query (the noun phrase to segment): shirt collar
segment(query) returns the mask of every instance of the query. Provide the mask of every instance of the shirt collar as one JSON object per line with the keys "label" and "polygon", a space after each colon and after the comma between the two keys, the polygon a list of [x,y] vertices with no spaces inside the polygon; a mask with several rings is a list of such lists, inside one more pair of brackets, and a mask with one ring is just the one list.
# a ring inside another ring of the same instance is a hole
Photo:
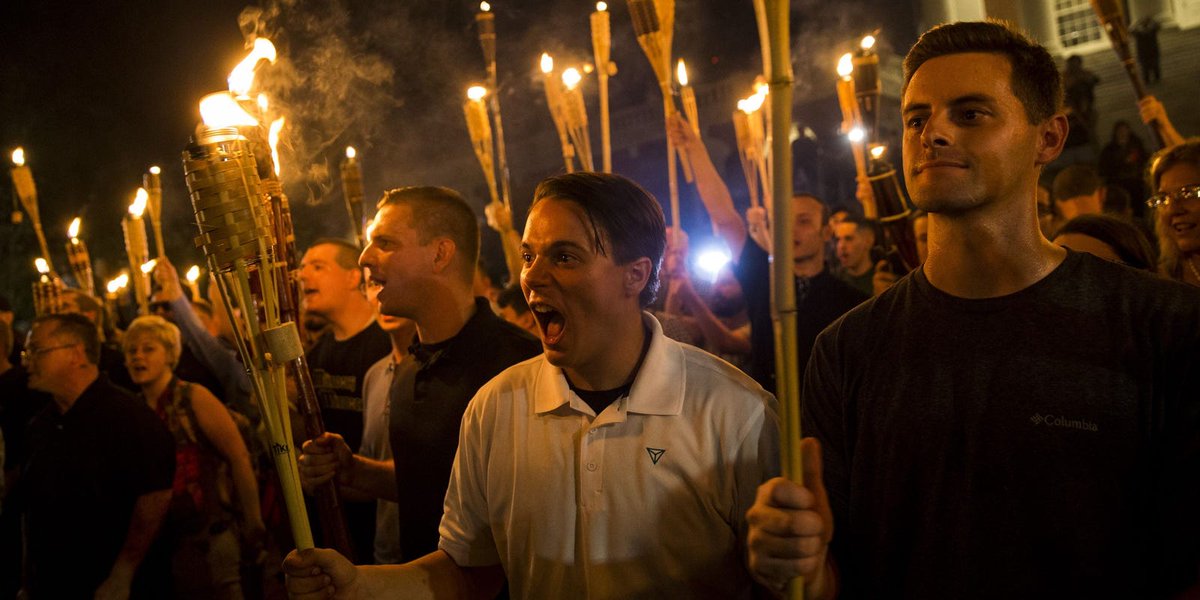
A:
{"label": "shirt collar", "polygon": [[[650,346],[634,380],[629,396],[614,404],[622,416],[627,412],[654,415],[676,415],[681,413],[685,385],[684,374],[684,356],[682,348],[663,334],[661,325],[649,312],[643,312],[642,319],[651,336]],[[566,405],[579,412],[591,410],[570,389],[561,368],[555,366],[543,359],[535,379],[533,394],[535,412],[539,414],[552,412]]]}

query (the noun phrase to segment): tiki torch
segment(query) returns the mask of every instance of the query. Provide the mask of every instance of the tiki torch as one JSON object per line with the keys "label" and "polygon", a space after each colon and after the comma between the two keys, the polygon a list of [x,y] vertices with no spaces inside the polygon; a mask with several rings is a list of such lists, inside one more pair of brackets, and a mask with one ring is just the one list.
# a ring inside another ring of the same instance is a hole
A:
{"label": "tiki torch", "polygon": [[489,3],[484,1],[480,3],[480,12],[476,13],[478,35],[487,68],[488,80],[488,88],[493,91],[488,98],[491,115],[495,122],[495,163],[500,175],[500,195],[504,205],[511,210],[510,185],[499,100],[496,60],[496,38],[494,14]]}
{"label": "tiki torch", "polygon": [[698,116],[698,109],[694,91],[689,84],[688,72],[685,63],[683,59],[679,59],[677,63],[676,75],[680,86],[681,101],[684,109],[684,113],[696,136],[700,138],[700,130]]}
{"label": "tiki torch", "polygon": [[118,322],[119,301],[122,291],[127,287],[129,280],[128,274],[122,273],[117,277],[106,282],[106,292],[104,298],[105,309],[110,323],[116,326]]}
{"label": "tiki torch", "polygon": [[149,196],[147,191],[143,188],[139,188],[134,201],[128,208],[128,213],[123,219],[121,224],[124,235],[125,246],[129,263],[132,282],[138,306],[139,314],[149,314],[148,304],[149,298],[148,280],[141,270],[141,266],[149,261],[149,252],[143,215],[146,208]]}
{"label": "tiki torch", "polygon": [[740,109],[733,112],[732,117],[735,133],[735,139],[741,164],[748,189],[752,208],[760,206],[758,174],[754,144],[750,135],[749,115]]}
{"label": "tiki torch", "polygon": [[10,171],[11,177],[19,199],[25,211],[29,215],[37,237],[42,255],[51,269],[53,268],[52,261],[45,238],[41,223],[36,186],[33,179],[31,170],[26,164],[26,157],[23,148],[18,147],[12,154],[13,166]]}
{"label": "tiki torch", "polygon": [[580,86],[582,77],[577,68],[567,68],[562,74],[563,91],[561,104],[565,124],[573,145],[577,149],[581,168],[586,171],[593,171],[594,167],[588,127],[586,107]]}
{"label": "tiki torch", "polygon": [[[1139,100],[1149,95],[1129,47],[1129,34],[1121,4],[1118,0],[1090,0],[1092,7],[1108,36],[1113,49],[1121,62]],[[1150,124],[1160,149],[1166,145],[1162,124],[1156,119]]]}
{"label": "tiki torch", "polygon": [[894,167],[887,159],[885,145],[875,145],[870,148],[869,180],[874,204],[878,219],[884,231],[885,239],[880,241],[893,272],[898,275],[908,272],[920,264],[915,235],[911,220],[913,210]]}
{"label": "tiki torch", "polygon": [[475,154],[480,164],[489,192],[491,202],[499,202],[499,198],[493,160],[493,138],[488,116],[488,109],[483,100],[488,95],[488,90],[480,86],[473,86],[467,90],[467,101],[463,104],[463,109],[469,134]]}
{"label": "tiki torch", "polygon": [[81,218],[77,217],[70,223],[68,230],[69,241],[66,245],[67,256],[71,269],[81,290],[92,296],[96,296],[91,260],[86,244],[78,238],[81,225]]}
{"label": "tiki torch", "polygon": [[33,283],[32,287],[35,312],[37,316],[60,313],[62,304],[61,295],[63,287],[62,281],[53,271],[47,259],[40,257],[35,259],[35,266],[40,274],[38,280]]}
{"label": "tiki torch", "polygon": [[771,187],[772,183],[770,167],[768,159],[769,152],[766,146],[766,121],[763,106],[767,96],[764,88],[758,88],[756,93],[738,102],[738,110],[746,116],[746,136],[753,160],[758,173],[758,178],[762,188],[762,198],[769,211],[772,205]]}
{"label": "tiki torch", "polygon": [[[866,135],[861,126],[861,115],[855,91],[855,79],[851,77],[854,70],[853,55],[847,52],[838,60],[837,71],[839,77],[837,84],[837,94],[843,118],[841,128],[843,133],[847,134],[851,144],[851,149],[856,168],[857,181],[862,182],[868,181],[867,165],[864,150],[864,139]],[[865,198],[863,208],[864,214],[867,218],[876,219],[877,212],[873,201]]]}
{"label": "tiki torch", "polygon": [[879,143],[879,102],[881,91],[879,75],[879,57],[873,50],[876,40],[875,35],[866,35],[860,42],[859,50],[853,54],[851,59],[854,93],[859,109],[859,125],[863,127],[867,147]]}
{"label": "tiki torch", "polygon": [[255,161],[246,138],[234,127],[202,127],[183,155],[184,171],[200,234],[196,241],[202,249],[222,295],[225,310],[231,322],[243,325],[233,329],[237,346],[248,371],[270,441],[270,446],[280,480],[294,540],[298,549],[310,548],[314,546],[301,489],[298,471],[293,453],[287,397],[285,364],[304,355],[295,322],[280,320],[278,281],[280,265],[273,255],[274,240]]}
{"label": "tiki torch", "polygon": [[192,265],[187,270],[185,274],[185,281],[192,293],[193,302],[202,298],[199,285],[200,269],[198,265]]}
{"label": "tiki torch", "polygon": [[575,155],[575,151],[570,141],[564,120],[562,93],[560,85],[553,75],[554,69],[552,57],[547,53],[543,53],[540,62],[540,67],[543,74],[543,84],[547,105],[559,137],[561,150],[567,173],[574,172],[573,159]]}
{"label": "tiki torch", "polygon": [[616,65],[610,60],[611,40],[610,14],[607,10],[607,3],[602,1],[596,3],[596,11],[590,15],[591,32],[594,58],[599,84],[602,154],[602,162],[603,172],[612,173],[608,85],[608,78],[616,73]]}
{"label": "tiki torch", "polygon": [[165,258],[164,241],[162,230],[162,195],[161,172],[160,168],[153,165],[143,177],[143,188],[147,190],[148,196],[146,210],[149,215],[152,229],[154,234],[157,252],[156,256]]}
{"label": "tiki torch", "polygon": [[363,224],[363,193],[361,169],[357,160],[357,150],[352,146],[348,146],[345,151],[346,160],[340,165],[340,171],[345,201],[350,219],[353,233],[359,247],[365,247]]}
{"label": "tiki torch", "polygon": [[[659,83],[663,101],[665,121],[669,123],[669,119],[676,111],[671,85],[670,61],[674,19],[674,0],[629,0],[628,5],[637,39],[653,70]],[[668,175],[670,206],[673,227],[680,227],[678,183],[676,169],[676,149],[667,134]]]}

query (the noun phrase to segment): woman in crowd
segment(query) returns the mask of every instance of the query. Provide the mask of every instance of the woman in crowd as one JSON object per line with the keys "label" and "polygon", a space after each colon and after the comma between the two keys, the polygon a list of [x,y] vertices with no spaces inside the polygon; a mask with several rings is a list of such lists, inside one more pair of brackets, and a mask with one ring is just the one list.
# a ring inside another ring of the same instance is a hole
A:
{"label": "woman in crowd", "polygon": [[[1140,203],[1146,196],[1143,174],[1146,161],[1149,155],[1141,138],[1136,135],[1127,121],[1119,120],[1114,123],[1110,140],[1102,149],[1098,162],[1098,170],[1109,185],[1118,186],[1126,191],[1132,199]],[[1140,205],[1134,209],[1139,216],[1142,210]]]}
{"label": "woman in crowd", "polygon": [[1130,221],[1105,214],[1087,214],[1076,217],[1064,224],[1056,233],[1052,241],[1059,245],[1076,251],[1089,253],[1101,258],[1126,265],[1138,269],[1154,272],[1156,268],[1153,247],[1139,228]]}
{"label": "woman in crowd", "polygon": [[260,510],[257,484],[249,459],[249,453],[232,414],[211,392],[202,386],[178,380],[172,372],[181,351],[180,333],[174,324],[158,316],[141,316],[131,323],[123,339],[126,367],[147,403],[165,422],[176,440],[176,474],[170,508],[152,553],[171,561],[170,570],[176,598],[234,599],[243,597],[239,573],[241,548],[235,530],[234,495],[241,516],[242,536],[253,547],[261,548],[265,530]]}
{"label": "woman in crowd", "polygon": [[1159,270],[1164,276],[1200,287],[1200,138],[1190,138],[1182,143],[1159,152],[1151,160],[1149,181],[1153,194],[1146,204],[1156,210],[1156,229],[1159,240]]}

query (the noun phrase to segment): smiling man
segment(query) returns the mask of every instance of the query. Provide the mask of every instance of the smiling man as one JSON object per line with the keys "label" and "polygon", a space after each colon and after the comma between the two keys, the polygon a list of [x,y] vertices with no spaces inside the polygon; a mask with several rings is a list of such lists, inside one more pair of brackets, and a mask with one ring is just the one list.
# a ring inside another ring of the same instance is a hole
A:
{"label": "smiling man", "polygon": [[928,256],[922,267],[830,326],[817,340],[803,389],[806,452],[823,469],[806,469],[804,485],[777,478],[763,486],[749,515],[752,568],[760,580],[779,590],[793,576],[804,575],[810,597],[879,598],[1173,597],[1196,582],[1200,558],[1200,353],[1200,293],[1097,258],[1057,247],[1042,237],[1037,220],[1036,187],[1041,168],[1060,154],[1067,132],[1059,77],[1049,52],[999,22],[944,24],[924,34],[905,59],[903,164],[913,204],[929,213]]}
{"label": "smiling man", "polygon": [[636,184],[614,175],[579,173],[550,178],[538,185],[523,240],[522,286],[542,333],[545,354],[507,369],[480,390],[463,415],[459,449],[446,495],[439,550],[407,565],[356,569],[329,550],[293,552],[284,563],[293,598],[493,597],[505,580],[515,598],[633,598],[642,597],[747,598],[753,592],[744,555],[745,514],[757,484],[777,471],[778,435],[774,399],[745,375],[711,355],[665,338],[658,323],[643,310],[655,296],[666,231],[659,204]]}

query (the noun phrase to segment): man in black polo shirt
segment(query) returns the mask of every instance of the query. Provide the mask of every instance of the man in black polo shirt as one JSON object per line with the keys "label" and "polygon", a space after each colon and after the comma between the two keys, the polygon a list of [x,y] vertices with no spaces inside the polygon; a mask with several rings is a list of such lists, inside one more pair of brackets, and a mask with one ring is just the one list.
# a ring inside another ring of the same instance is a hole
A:
{"label": "man in black polo shirt", "polygon": [[27,523],[29,590],[33,598],[115,598],[136,597],[162,597],[155,584],[169,583],[168,573],[150,573],[138,569],[167,511],[175,468],[174,440],[164,425],[144,403],[110,383],[98,370],[99,340],[93,323],[77,313],[42,316],[35,321],[22,357],[29,371],[29,387],[49,393],[53,400],[30,424],[30,452],[19,492]]}
{"label": "man in black polo shirt", "polygon": [[[774,391],[775,375],[773,322],[770,313],[770,292],[769,255],[751,236],[746,224],[735,210],[730,192],[715,168],[702,141],[680,117],[674,117],[670,129],[673,142],[687,152],[695,173],[697,189],[718,234],[727,243],[735,264],[733,270],[742,287],[751,326],[751,362],[748,374],[769,391]],[[796,278],[798,368],[804,371],[816,337],[827,325],[870,297],[834,276],[826,269],[825,258],[826,245],[833,235],[829,223],[830,211],[826,204],[812,194],[793,195],[793,267]],[[748,214],[757,228],[765,221],[765,209],[753,207]]]}
{"label": "man in black polo shirt", "polygon": [[541,353],[538,340],[493,314],[486,299],[473,297],[472,285],[479,244],[478,221],[469,206],[454,190],[434,187],[408,187],[389,191],[381,201],[371,232],[371,240],[359,263],[370,270],[370,280],[383,286],[378,295],[382,313],[413,319],[417,326],[418,341],[411,349],[414,360],[403,362],[393,376],[389,429],[394,460],[376,461],[354,454],[340,436],[329,434],[304,444],[299,463],[304,485],[319,484],[337,475],[344,496],[393,499],[399,503],[401,552],[407,561],[436,551],[444,497],[456,449],[463,410],[481,386],[505,368]]}

